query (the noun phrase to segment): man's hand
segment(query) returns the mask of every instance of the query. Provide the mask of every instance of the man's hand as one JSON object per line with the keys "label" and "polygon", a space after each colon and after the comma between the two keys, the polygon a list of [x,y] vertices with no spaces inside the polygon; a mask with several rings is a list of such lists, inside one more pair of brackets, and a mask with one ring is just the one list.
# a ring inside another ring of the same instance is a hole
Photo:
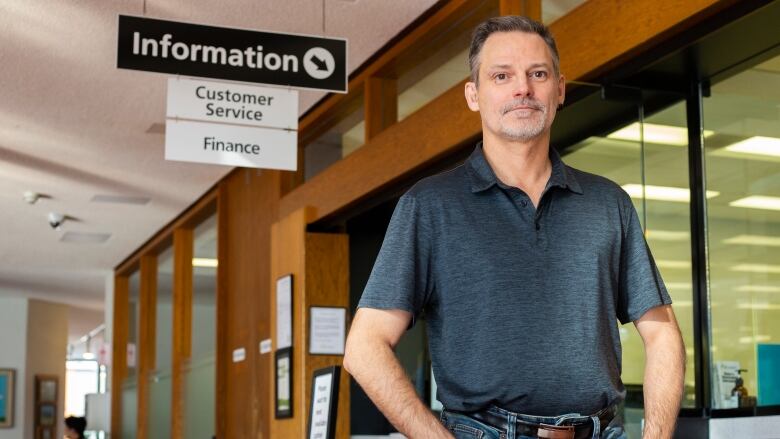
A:
{"label": "man's hand", "polygon": [[668,439],[672,437],[680,407],[684,388],[685,362],[686,355],[681,333],[670,305],[652,308],[636,321],[635,325],[644,343],[646,358],[644,381],[645,422],[643,434],[644,439]]}
{"label": "man's hand", "polygon": [[397,359],[393,350],[410,323],[412,317],[410,313],[402,310],[384,310],[368,308],[359,308],[355,316],[346,343],[343,365],[345,370],[349,372],[361,386],[370,398],[394,426],[408,438],[433,438],[452,439],[452,436],[421,401]]}

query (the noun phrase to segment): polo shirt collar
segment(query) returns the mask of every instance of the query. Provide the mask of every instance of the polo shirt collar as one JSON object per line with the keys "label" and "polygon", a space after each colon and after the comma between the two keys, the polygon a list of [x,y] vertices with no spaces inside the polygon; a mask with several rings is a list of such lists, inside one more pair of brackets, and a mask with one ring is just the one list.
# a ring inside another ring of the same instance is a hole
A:
{"label": "polo shirt collar", "polygon": [[[480,192],[488,189],[494,185],[504,185],[498,179],[486,158],[484,154],[482,142],[479,142],[467,161],[467,167],[471,182],[471,189],[473,193]],[[568,189],[575,193],[582,194],[582,189],[572,171],[565,165],[557,151],[552,146],[549,150],[549,157],[552,164],[552,170],[550,179],[547,186],[549,187],[556,186]]]}

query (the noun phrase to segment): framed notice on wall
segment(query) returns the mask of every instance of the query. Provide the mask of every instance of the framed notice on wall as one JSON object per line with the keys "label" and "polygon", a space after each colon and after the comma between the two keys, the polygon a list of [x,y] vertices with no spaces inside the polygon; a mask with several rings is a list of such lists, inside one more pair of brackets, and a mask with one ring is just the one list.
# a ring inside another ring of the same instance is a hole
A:
{"label": "framed notice on wall", "polygon": [[292,417],[292,405],[293,401],[292,384],[292,363],[291,348],[284,348],[276,351],[275,358],[275,417],[278,419]]}
{"label": "framed notice on wall", "polygon": [[311,403],[309,413],[307,439],[330,439],[335,437],[335,431],[337,415],[340,371],[340,366],[332,366],[327,368],[316,370],[313,375],[311,394]]}
{"label": "framed notice on wall", "polygon": [[278,349],[284,349],[292,346],[292,304],[293,278],[292,274],[288,274],[277,279],[276,286],[276,341]]}
{"label": "framed notice on wall", "polygon": [[0,369],[0,428],[13,428],[14,403],[14,390],[15,386],[14,382],[15,374],[15,369]]}
{"label": "framed notice on wall", "polygon": [[343,355],[346,335],[346,308],[336,307],[310,307],[310,326],[309,349],[309,354],[330,355]]}

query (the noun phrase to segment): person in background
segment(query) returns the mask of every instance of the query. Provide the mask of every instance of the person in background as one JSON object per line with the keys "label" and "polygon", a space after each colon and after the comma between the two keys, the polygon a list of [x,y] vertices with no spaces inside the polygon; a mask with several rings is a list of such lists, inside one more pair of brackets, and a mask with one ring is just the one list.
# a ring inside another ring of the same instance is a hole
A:
{"label": "person in background", "polygon": [[85,437],[84,433],[86,429],[87,423],[86,419],[83,417],[78,417],[70,416],[65,419],[65,430],[64,439],[84,439]]}

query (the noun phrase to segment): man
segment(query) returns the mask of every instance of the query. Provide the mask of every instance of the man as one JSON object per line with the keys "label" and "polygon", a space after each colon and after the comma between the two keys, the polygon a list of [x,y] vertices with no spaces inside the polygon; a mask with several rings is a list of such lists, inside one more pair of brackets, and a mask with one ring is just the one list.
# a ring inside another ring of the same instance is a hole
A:
{"label": "man", "polygon": [[[605,438],[626,437],[614,412],[626,394],[620,378],[621,350],[617,322],[633,322],[642,338],[646,354],[644,385],[645,409],[644,438],[671,438],[682,396],[685,352],[669,297],[648,248],[630,198],[618,185],[604,178],[567,167],[550,147],[550,126],[566,92],[554,40],[545,26],[521,16],[488,19],[475,30],[470,49],[471,81],[465,85],[468,108],[481,114],[484,140],[464,164],[448,172],[422,180],[400,199],[354,320],[347,342],[344,366],[393,425],[410,438]],[[446,407],[439,421],[419,399],[392,351],[402,334],[424,310],[439,401]]]}

